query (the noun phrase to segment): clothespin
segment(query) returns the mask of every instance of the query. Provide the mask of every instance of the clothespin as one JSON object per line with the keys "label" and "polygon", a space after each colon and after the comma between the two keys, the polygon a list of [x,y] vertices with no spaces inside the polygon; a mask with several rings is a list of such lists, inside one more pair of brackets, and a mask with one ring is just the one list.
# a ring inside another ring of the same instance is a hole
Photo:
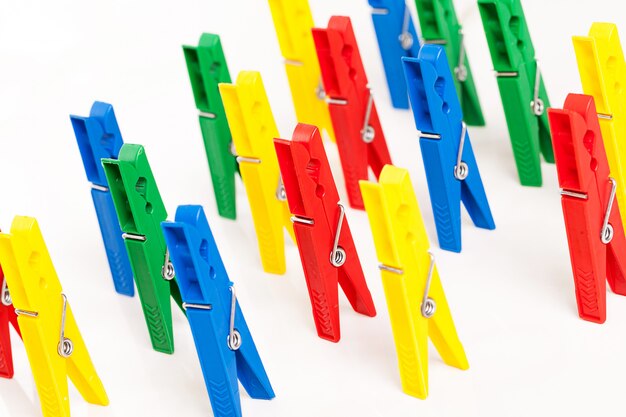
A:
{"label": "clothespin", "polygon": [[256,231],[264,271],[281,275],[286,272],[283,228],[287,229],[294,240],[292,223],[273,143],[273,139],[279,135],[259,72],[245,71],[239,74],[236,84],[220,84],[220,90],[235,145],[239,155],[237,159],[248,197]]}
{"label": "clothespin", "polygon": [[109,185],[133,271],[146,322],[154,350],[165,353],[173,353],[174,347],[172,317],[170,295],[182,309],[182,303],[173,268],[160,225],[168,217],[143,146],[131,144],[123,144],[118,159],[101,159]]}
{"label": "clothespin", "polygon": [[63,291],[37,222],[34,218],[15,216],[10,233],[0,233],[0,262],[4,268],[5,278],[11,291],[10,296],[12,300],[37,389],[44,417],[70,417],[70,408],[67,377],[71,379],[77,389],[87,402],[98,405],[108,405],[108,397],[92,362],[66,296]]}
{"label": "clothespin", "polygon": [[275,139],[274,141],[290,209],[297,243],[311,301],[315,323],[319,337],[335,342],[340,341],[340,326],[338,300],[338,284],[341,286],[354,310],[362,314],[372,317],[376,315],[375,307],[365,279],[347,220],[344,207],[340,203],[338,194],[318,129],[314,125],[298,124],[293,134],[293,140]]}
{"label": "clothespin", "polygon": [[236,297],[235,286],[229,279],[202,207],[189,205],[177,207],[176,222],[163,222],[162,226],[166,241],[171,250],[171,258],[178,273],[177,277],[195,344],[215,417],[238,417],[242,415],[238,384],[238,377],[250,397],[257,399],[271,399],[275,396],[259,354]]}
{"label": "clothespin", "polygon": [[327,29],[313,28],[313,35],[322,72],[323,83],[325,88],[343,171],[348,198],[351,207],[360,209],[364,207],[358,183],[359,180],[368,179],[370,166],[377,179],[384,164],[391,164],[391,160],[381,125],[378,116],[350,19],[342,16],[332,16]]}
{"label": "clothespin", "polygon": [[622,216],[626,215],[626,180],[626,145],[624,141],[626,134],[626,94],[623,87],[626,83],[626,65],[616,25],[609,23],[593,23],[588,36],[582,36],[572,37],[584,93],[593,96],[598,110],[598,117],[610,170],[610,174],[620,185],[616,191],[617,200],[622,210]]}
{"label": "clothespin", "polygon": [[85,117],[70,115],[71,121],[80,152],[86,174],[91,186],[91,192],[115,288],[120,295],[134,296],[134,288],[132,271],[128,257],[125,249],[121,231],[103,168],[100,162],[102,158],[117,158],[120,149],[123,144],[123,140],[112,105],[97,101],[92,106],[89,117]]}
{"label": "clothespin", "polygon": [[371,12],[380,52],[385,72],[393,107],[404,109],[409,109],[407,88],[400,58],[404,56],[417,57],[420,46],[420,41],[414,25],[410,10],[405,0],[369,0],[369,4],[372,8]]}
{"label": "clothespin", "polygon": [[219,215],[229,219],[236,219],[236,202],[235,177],[238,172],[238,168],[232,143],[231,134],[218,88],[218,83],[230,83],[231,79],[219,36],[207,33],[202,33],[198,46],[183,46],[186,63],[197,109],[199,110],[199,120],[213,184]]}
{"label": "clothespin", "polygon": [[6,281],[0,266],[0,378],[12,378],[14,374],[9,324],[11,324],[17,333],[21,336],[16,314],[12,302]]}
{"label": "clothespin", "polygon": [[335,137],[330,117],[328,106],[325,100],[326,96],[321,78],[320,67],[311,32],[314,24],[308,0],[268,0],[281,52],[284,58],[285,67],[298,122],[315,125],[324,130],[334,143]]}
{"label": "clothespin", "polygon": [[520,0],[479,0],[478,4],[496,75],[517,167],[519,178],[522,185],[529,186],[542,186],[542,179],[540,153],[548,163],[554,163],[554,158],[547,115],[545,111],[550,105],[524,15]]}
{"label": "clothespin", "polygon": [[456,92],[453,86],[453,80],[444,49],[437,45],[425,45],[421,48],[418,58],[403,58],[404,67],[416,126],[420,133],[420,143],[440,247],[446,250],[461,252],[461,231],[460,202],[464,204],[472,220],[477,227],[493,230],[495,226],[480,174]]}
{"label": "clothespin", "polygon": [[615,200],[616,190],[624,186],[609,176],[609,168],[593,96],[569,94],[562,109],[548,109],[549,120],[552,133],[558,178],[561,189],[561,198],[570,253],[571,264],[574,277],[579,315],[582,319],[602,324],[606,319],[606,278],[613,292],[626,296],[626,240],[618,204]]}
{"label": "clothespin", "polygon": [[430,338],[446,364],[464,370],[470,368],[464,349],[458,337],[436,266],[434,256],[429,250],[429,242],[415,194],[407,170],[388,165],[383,170],[378,184],[365,181],[360,182],[378,256],[383,284],[396,347],[403,391],[409,395],[424,399],[428,396],[428,339]]}
{"label": "clothespin", "polygon": [[444,45],[450,68],[452,68],[457,92],[466,123],[471,126],[484,126],[485,122],[465,47],[463,30],[458,20],[454,6],[453,0],[415,0],[423,43]]}

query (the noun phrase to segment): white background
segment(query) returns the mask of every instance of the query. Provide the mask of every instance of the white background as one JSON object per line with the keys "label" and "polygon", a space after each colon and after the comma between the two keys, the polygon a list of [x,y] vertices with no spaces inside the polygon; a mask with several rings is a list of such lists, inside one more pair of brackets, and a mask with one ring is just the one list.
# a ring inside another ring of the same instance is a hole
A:
{"label": "white background", "polygon": [[[108,407],[89,406],[71,389],[73,417],[170,416],[206,416],[212,413],[188,325],[183,315],[174,309],[176,352],[172,357],[152,351],[138,298],[126,298],[114,292],[85,175],[69,120],[69,114],[87,115],[94,99],[113,103],[126,142],[144,144],[171,219],[178,204],[198,203],[204,205],[228,272],[237,285],[239,298],[277,396],[273,401],[255,401],[242,392],[243,415],[256,417],[359,416],[437,416],[622,415],[626,371],[626,299],[608,294],[608,321],[602,326],[578,319],[554,166],[543,165],[544,188],[524,188],[519,185],[492,65],[475,1],[456,0],[457,11],[464,26],[468,52],[488,125],[469,130],[497,226],[497,231],[476,230],[464,213],[463,253],[442,252],[433,244],[445,290],[472,369],[465,372],[445,366],[432,348],[430,362],[430,397],[424,401],[402,394],[383,291],[366,213],[348,210],[348,217],[379,315],[373,319],[355,314],[341,296],[342,341],[337,345],[317,338],[296,246],[288,243],[288,273],[284,276],[267,275],[261,269],[252,222],[243,186],[238,184],[238,221],[218,218],[181,44],[196,44],[202,31],[220,33],[233,79],[240,70],[261,70],[281,135],[289,139],[296,122],[268,4],[264,1],[136,1],[22,0],[0,4],[0,226],[8,230],[15,214],[37,217],[56,267],[112,404]],[[525,0],[524,7],[552,105],[561,106],[568,92],[581,92],[570,36],[586,34],[593,21],[614,21],[626,36],[626,8],[621,1]],[[351,16],[394,162],[410,170],[431,240],[436,236],[412,113],[392,109],[366,0],[311,0],[315,22],[323,28],[333,13]],[[40,416],[39,404],[22,342],[14,339],[15,379],[0,381],[0,417]],[[329,143],[327,148],[341,194],[345,198],[336,149]]]}

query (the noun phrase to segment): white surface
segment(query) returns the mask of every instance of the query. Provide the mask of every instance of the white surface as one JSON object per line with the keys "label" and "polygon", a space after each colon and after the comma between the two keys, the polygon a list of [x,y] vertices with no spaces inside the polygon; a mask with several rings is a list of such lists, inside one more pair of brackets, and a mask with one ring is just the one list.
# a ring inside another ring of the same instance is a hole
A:
{"label": "white surface", "polygon": [[[68,114],[87,115],[93,99],[113,103],[126,142],[144,144],[171,219],[178,204],[201,203],[205,207],[219,247],[277,395],[273,401],[255,401],[242,393],[244,415],[258,417],[359,416],[363,417],[436,416],[622,415],[626,361],[626,300],[609,293],[607,323],[599,326],[578,319],[554,166],[544,165],[544,188],[524,188],[519,185],[500,100],[476,2],[456,0],[457,10],[464,25],[468,52],[488,126],[469,130],[498,228],[492,232],[474,228],[465,215],[462,254],[443,252],[433,243],[441,276],[471,367],[467,373],[445,366],[432,348],[430,362],[430,397],[424,402],[402,393],[395,353],[373,242],[365,213],[348,210],[348,217],[379,315],[375,318],[359,316],[341,298],[342,340],[338,345],[317,338],[297,250],[291,243],[288,249],[288,275],[274,276],[262,273],[244,188],[238,183],[238,222],[218,218],[181,44],[196,44],[202,31],[220,33],[233,79],[240,70],[261,70],[282,136],[290,137],[295,121],[288,86],[266,1],[60,1],[24,1],[3,3],[0,18],[0,223],[7,230],[14,214],[37,216],[59,275],[112,404],[105,408],[85,404],[72,387],[72,416],[106,417],[183,415],[189,417],[212,415],[189,327],[181,312],[174,311],[176,352],[172,357],[152,351],[138,298],[120,297],[114,292],[86,180]],[[560,107],[567,93],[581,90],[570,36],[587,33],[592,21],[616,21],[626,38],[626,6],[618,0],[586,2],[526,0],[525,11],[552,104]],[[409,167],[431,239],[437,241],[412,114],[391,107],[366,0],[311,0],[317,26],[325,26],[331,14],[351,15],[395,165]],[[40,416],[39,403],[21,341],[14,340],[15,380],[0,380],[0,417]],[[327,147],[333,169],[340,173],[336,149]],[[341,194],[345,198],[341,178],[337,178]]]}

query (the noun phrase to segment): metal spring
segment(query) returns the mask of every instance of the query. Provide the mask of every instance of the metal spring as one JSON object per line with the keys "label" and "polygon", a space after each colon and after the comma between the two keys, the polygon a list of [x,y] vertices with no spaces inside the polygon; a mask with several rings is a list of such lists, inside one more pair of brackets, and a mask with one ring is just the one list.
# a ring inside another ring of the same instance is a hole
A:
{"label": "metal spring", "polygon": [[345,215],[345,209],[342,204],[338,203],[339,211],[339,218],[337,224],[333,246],[330,256],[330,262],[333,266],[338,267],[342,266],[345,262],[347,257],[345,250],[339,246],[339,242],[340,234],[343,222]]}
{"label": "metal spring", "polygon": [[610,243],[612,239],[614,234],[614,230],[612,226],[609,222],[610,216],[615,198],[617,185],[617,181],[613,178],[609,177],[612,187],[603,222],[603,226],[601,230],[601,241],[604,245]]}
{"label": "metal spring", "polygon": [[430,252],[428,252],[431,260],[428,274],[421,306],[420,309],[422,316],[428,319],[434,315],[436,311],[436,303],[433,299],[428,296],[429,292],[434,269],[435,261],[434,255]]}
{"label": "metal spring", "polygon": [[230,290],[232,294],[231,300],[230,323],[229,330],[229,334],[227,338],[227,345],[229,349],[235,351],[240,348],[242,343],[242,339],[240,333],[234,328],[235,324],[236,302],[236,294],[234,286],[230,286]]}
{"label": "metal spring", "polygon": [[405,2],[405,9],[403,22],[402,31],[400,35],[399,34],[399,39],[401,46],[404,50],[410,50],[413,45],[414,41],[413,37],[409,30],[410,20],[410,12],[408,7]]}
{"label": "metal spring", "polygon": [[60,333],[59,342],[57,347],[57,351],[60,356],[64,358],[70,357],[73,352],[73,342],[68,338],[64,337],[66,315],[67,309],[67,297],[62,293],[63,302]]}
{"label": "metal spring", "polygon": [[539,97],[539,93],[541,77],[540,69],[538,60],[536,63],[536,75],[535,79],[533,100],[530,104],[531,108],[533,112],[536,116],[540,116],[544,113],[545,107],[543,100]]}
{"label": "metal spring", "polygon": [[462,31],[463,30],[459,30],[460,42],[460,48],[459,57],[457,65],[454,69],[454,73],[458,81],[462,82],[466,81],[468,74],[467,68],[464,64],[465,56],[464,35]]}
{"label": "metal spring", "polygon": [[457,156],[457,162],[454,168],[454,175],[457,180],[462,181],[468,177],[469,171],[468,165],[462,161],[462,155],[464,147],[464,143],[467,132],[467,126],[465,122],[462,122],[462,130],[460,140],[459,150]]}
{"label": "metal spring", "polygon": [[165,280],[170,281],[175,278],[175,271],[174,266],[170,259],[169,255],[169,251],[170,250],[166,249],[165,256],[164,265],[162,266],[161,273],[162,276]]}
{"label": "metal spring", "polygon": [[3,305],[7,306],[11,306],[12,302],[12,301],[9,290],[7,284],[6,279],[3,279],[2,287],[0,297],[0,301]]}

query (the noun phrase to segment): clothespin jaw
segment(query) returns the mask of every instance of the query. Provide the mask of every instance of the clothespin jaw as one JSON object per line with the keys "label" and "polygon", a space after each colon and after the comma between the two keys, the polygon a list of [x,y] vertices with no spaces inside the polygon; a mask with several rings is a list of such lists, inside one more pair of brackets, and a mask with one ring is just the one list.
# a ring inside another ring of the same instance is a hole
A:
{"label": "clothespin jaw", "polygon": [[320,68],[311,32],[314,24],[308,0],[268,0],[281,52],[285,60],[285,67],[298,122],[314,124],[327,132],[330,138],[334,143],[335,137],[330,117],[328,106],[325,100],[326,95],[321,81]]}
{"label": "clothespin jaw", "polygon": [[236,297],[234,285],[229,279],[202,207],[189,205],[177,208],[176,222],[163,222],[162,226],[166,241],[171,250],[171,257],[175,267],[179,272],[177,277],[195,342],[215,417],[242,416],[237,377],[241,380],[243,386],[252,398],[270,399],[275,396],[272,388]]}
{"label": "clothespin jaw", "polygon": [[124,238],[153,347],[157,352],[172,353],[174,348],[170,294],[181,307],[180,296],[160,225],[168,217],[143,146],[131,144],[124,144],[117,159],[103,159],[102,161]]}
{"label": "clothespin jaw", "polygon": [[446,364],[465,370],[469,368],[464,349],[458,337],[432,254],[428,252],[429,242],[412,185],[407,170],[388,165],[383,169],[378,184],[365,181],[360,182],[376,248],[394,337],[403,389],[406,394],[425,399],[428,395],[428,338],[430,337]]}
{"label": "clothespin jaw", "polygon": [[17,313],[19,325],[38,391],[44,417],[70,417],[70,409],[67,377],[69,377],[87,402],[99,405],[108,405],[108,399],[102,383],[97,374],[66,297],[63,292],[38,225],[34,218],[17,216],[13,222],[10,234],[4,233],[0,234],[0,262],[4,268],[5,278],[11,290],[10,295]]}
{"label": "clothespin jaw", "polygon": [[403,109],[409,109],[409,104],[404,75],[400,58],[404,56],[416,57],[420,47],[420,43],[410,11],[405,0],[369,0],[369,4],[372,8],[371,13],[385,72],[390,95],[393,107]]}
{"label": "clothespin jaw", "polygon": [[218,88],[218,83],[230,83],[231,79],[219,36],[207,33],[203,33],[197,46],[183,46],[183,49],[196,106],[199,111],[199,120],[212,179],[215,196],[219,214],[225,218],[236,219],[236,202],[235,179],[238,167],[232,149],[232,143],[231,134]]}
{"label": "clothespin jaw", "polygon": [[554,158],[547,115],[545,111],[550,105],[525,19],[520,0],[479,0],[478,4],[498,83],[517,167],[518,174],[522,185],[531,186],[542,186],[542,179],[540,154],[548,163],[554,163]]}
{"label": "clothespin jaw", "polygon": [[12,378],[14,374],[14,370],[12,358],[12,351],[9,325],[11,324],[19,336],[20,334],[19,326],[8,288],[1,267],[0,268],[0,378]]}
{"label": "clothespin jaw", "polygon": [[259,249],[264,270],[271,273],[284,274],[286,270],[283,227],[287,230],[294,239],[289,209],[287,204],[275,150],[273,144],[273,139],[279,135],[260,74],[259,72],[245,71],[239,74],[236,84],[220,84],[220,90],[236,148],[239,154],[237,159],[240,165],[240,171],[245,185],[257,235]]}
{"label": "clothespin jaw", "polygon": [[[579,36],[573,37],[573,42],[583,89],[586,94],[593,96],[597,107],[599,121],[611,175],[621,185],[626,183],[626,171],[623,164],[626,159],[626,148],[623,143],[623,139],[626,135],[626,94],[621,86],[626,84],[626,65],[616,25],[609,23],[593,23],[587,36]],[[621,208],[626,207],[626,189],[619,185],[616,191],[617,200]]]}
{"label": "clothespin jaw", "polygon": [[70,117],[87,177],[91,184],[91,192],[115,288],[118,293],[129,296],[134,296],[134,287],[131,266],[125,249],[119,224],[116,217],[115,210],[101,162],[102,158],[117,158],[123,142],[121,134],[112,105],[96,101],[92,106],[89,117],[84,117],[71,115]]}
{"label": "clothespin jaw", "polygon": [[340,337],[338,298],[338,285],[339,283],[355,311],[373,317],[376,313],[372,298],[366,283],[345,213],[344,207],[339,203],[339,198],[318,129],[312,125],[298,124],[294,132],[292,140],[276,139],[274,141],[294,226],[294,230],[312,305],[315,323],[319,337],[335,342],[339,341]]}
{"label": "clothespin jaw", "polygon": [[342,16],[332,16],[326,29],[313,28],[313,35],[322,72],[322,77],[328,99],[331,116],[336,135],[338,148],[344,174],[344,178],[350,206],[357,209],[363,209],[363,203],[358,184],[359,179],[369,179],[369,167],[377,178],[385,164],[392,164],[384,135],[369,86],[350,19]]}
{"label": "clothespin jaw", "polygon": [[420,133],[420,143],[437,231],[440,248],[460,253],[462,247],[461,236],[460,202],[464,204],[470,216],[477,227],[491,230],[495,229],[495,225],[463,117],[444,49],[437,45],[423,45],[417,58],[403,58],[405,73],[416,126]]}
{"label": "clothespin jaw", "polygon": [[575,285],[579,316],[585,320],[602,324],[606,319],[606,278],[613,292],[626,296],[626,241],[619,206],[615,201],[616,189],[621,185],[609,175],[609,169],[593,97],[584,95],[568,94],[563,110],[549,109],[549,118],[553,136],[558,177],[561,188],[562,202]]}
{"label": "clothespin jaw", "polygon": [[454,80],[466,123],[471,126],[484,126],[485,122],[468,58],[465,48],[463,30],[458,20],[452,0],[415,0],[423,41],[428,44],[439,44],[445,47],[450,67],[453,69]]}

